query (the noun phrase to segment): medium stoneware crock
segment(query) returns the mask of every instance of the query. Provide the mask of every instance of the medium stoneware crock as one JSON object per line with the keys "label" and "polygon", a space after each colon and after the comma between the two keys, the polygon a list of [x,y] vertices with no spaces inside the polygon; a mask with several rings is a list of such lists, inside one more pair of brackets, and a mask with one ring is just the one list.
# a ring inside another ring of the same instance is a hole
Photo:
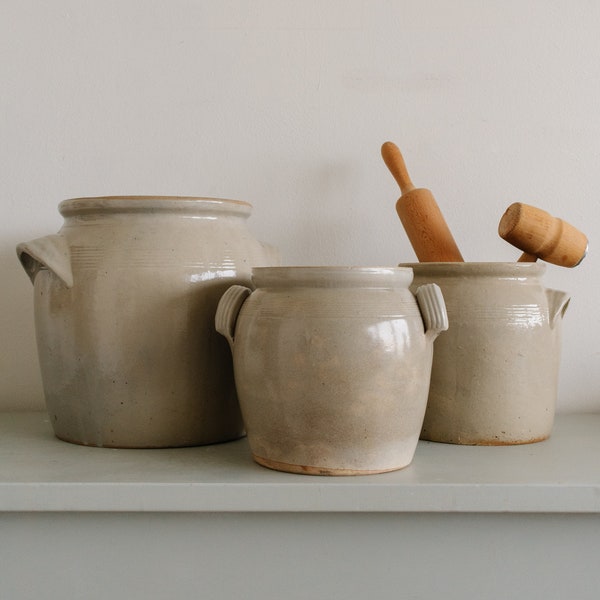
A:
{"label": "medium stoneware crock", "polygon": [[47,408],[56,435],[63,440],[93,446],[128,447],[164,447],[197,445],[234,439],[243,435],[243,426],[235,393],[231,360],[227,344],[214,328],[214,317],[219,297],[233,283],[250,283],[251,266],[277,264],[276,252],[252,238],[245,224],[252,207],[244,202],[215,199],[176,197],[106,197],[70,199],[59,204],[65,222],[59,233],[18,245],[17,252],[22,264],[34,284],[36,336]]}
{"label": "medium stoneware crock", "polygon": [[421,285],[414,296],[409,290],[413,270],[405,268],[282,267],[253,269],[254,292],[240,285],[232,286],[219,302],[215,326],[229,341],[233,354],[236,385],[253,457],[260,464],[274,469],[297,473],[331,475],[359,475],[400,469],[411,462],[418,440],[427,401],[434,338],[448,327],[443,299],[436,285]]}
{"label": "medium stoneware crock", "polygon": [[549,436],[553,425],[557,392],[561,324],[569,299],[567,293],[545,288],[540,281],[545,269],[544,263],[424,263],[404,265],[414,268],[414,287],[429,282],[436,282],[443,291],[451,328],[435,345],[429,400],[422,433],[422,439],[459,444],[494,445],[517,444],[541,441]]}

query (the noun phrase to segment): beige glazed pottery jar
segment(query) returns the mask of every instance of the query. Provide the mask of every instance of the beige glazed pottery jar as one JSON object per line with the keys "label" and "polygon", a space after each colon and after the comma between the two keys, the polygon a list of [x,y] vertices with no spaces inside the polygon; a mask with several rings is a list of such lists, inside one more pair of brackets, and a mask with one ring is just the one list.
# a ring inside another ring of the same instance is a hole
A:
{"label": "beige glazed pottery jar", "polygon": [[421,286],[414,296],[409,290],[413,271],[405,268],[282,267],[253,269],[254,293],[244,286],[232,286],[218,304],[216,327],[229,341],[233,352],[235,380],[253,457],[260,465],[288,472],[327,475],[360,475],[401,469],[411,462],[419,437],[427,399],[434,338],[448,326],[443,299],[436,285]]}
{"label": "beige glazed pottery jar", "polygon": [[422,439],[459,444],[488,445],[520,444],[541,441],[550,435],[553,425],[557,392],[561,324],[569,299],[567,293],[544,288],[540,280],[545,268],[544,263],[425,263],[405,265],[414,268],[414,286],[435,280],[443,290],[451,329],[436,343],[428,405],[422,432]]}
{"label": "beige glazed pottery jar", "polygon": [[118,447],[164,447],[198,445],[234,439],[243,435],[243,426],[235,393],[229,348],[213,326],[218,299],[232,283],[250,283],[251,266],[276,264],[275,252],[252,238],[244,223],[252,210],[248,203],[227,200],[180,197],[103,197],[68,199],[58,206],[65,222],[59,233],[18,245],[17,252],[23,266],[34,284],[36,333],[46,404],[57,437],[84,445]]}

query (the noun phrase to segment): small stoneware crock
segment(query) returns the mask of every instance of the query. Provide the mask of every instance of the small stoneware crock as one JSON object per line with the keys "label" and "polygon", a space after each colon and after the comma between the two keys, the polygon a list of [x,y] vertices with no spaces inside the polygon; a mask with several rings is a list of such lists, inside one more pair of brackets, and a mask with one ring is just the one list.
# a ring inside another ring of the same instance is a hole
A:
{"label": "small stoneware crock", "polygon": [[231,287],[220,300],[216,317],[216,327],[229,341],[233,353],[235,380],[253,457],[260,465],[288,472],[327,475],[360,475],[401,469],[411,463],[418,440],[427,401],[434,339],[448,327],[443,298],[435,284],[421,285],[414,296],[409,289],[413,270],[405,268],[293,267],[253,268],[254,291],[239,285]]}
{"label": "small stoneware crock", "polygon": [[414,287],[435,281],[443,291],[451,328],[435,345],[429,400],[422,433],[422,439],[458,444],[493,445],[521,444],[544,440],[550,435],[554,419],[559,368],[561,323],[570,298],[565,292],[545,288],[540,281],[546,267],[543,263],[413,263],[405,265],[414,269]]}

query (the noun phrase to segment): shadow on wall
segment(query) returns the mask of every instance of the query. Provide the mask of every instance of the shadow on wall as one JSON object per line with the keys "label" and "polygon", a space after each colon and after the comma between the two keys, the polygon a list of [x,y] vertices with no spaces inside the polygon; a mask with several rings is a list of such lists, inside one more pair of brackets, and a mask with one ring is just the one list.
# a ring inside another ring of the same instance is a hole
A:
{"label": "shadow on wall", "polygon": [[295,188],[303,195],[290,198],[289,202],[294,205],[286,217],[282,217],[283,222],[287,221],[286,236],[281,239],[281,252],[284,265],[355,265],[364,263],[356,237],[369,237],[365,230],[366,207],[361,192],[365,184],[361,175],[361,167],[348,161],[332,163],[306,170],[302,180]]}
{"label": "shadow on wall", "polygon": [[10,237],[0,243],[0,273],[2,277],[2,292],[0,296],[0,337],[2,341],[0,348],[0,410],[42,410],[44,406],[43,394],[36,346],[33,307],[33,296],[31,282],[20,264],[16,254],[16,244],[23,240]]}

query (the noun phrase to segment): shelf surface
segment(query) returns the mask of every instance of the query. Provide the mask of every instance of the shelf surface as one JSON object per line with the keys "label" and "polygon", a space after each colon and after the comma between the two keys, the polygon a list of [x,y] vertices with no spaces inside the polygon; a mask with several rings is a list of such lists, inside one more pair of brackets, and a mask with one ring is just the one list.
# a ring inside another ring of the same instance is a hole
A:
{"label": "shelf surface", "polygon": [[0,412],[0,511],[199,512],[479,512],[600,513],[600,414],[580,414],[558,415],[552,437],[544,442],[520,446],[476,447],[420,442],[412,464],[403,470],[384,474],[353,477],[327,477],[288,474],[265,469],[252,461],[246,439],[204,447],[152,450],[125,450],[84,447],[63,442],[54,437],[47,414],[39,412]]}

